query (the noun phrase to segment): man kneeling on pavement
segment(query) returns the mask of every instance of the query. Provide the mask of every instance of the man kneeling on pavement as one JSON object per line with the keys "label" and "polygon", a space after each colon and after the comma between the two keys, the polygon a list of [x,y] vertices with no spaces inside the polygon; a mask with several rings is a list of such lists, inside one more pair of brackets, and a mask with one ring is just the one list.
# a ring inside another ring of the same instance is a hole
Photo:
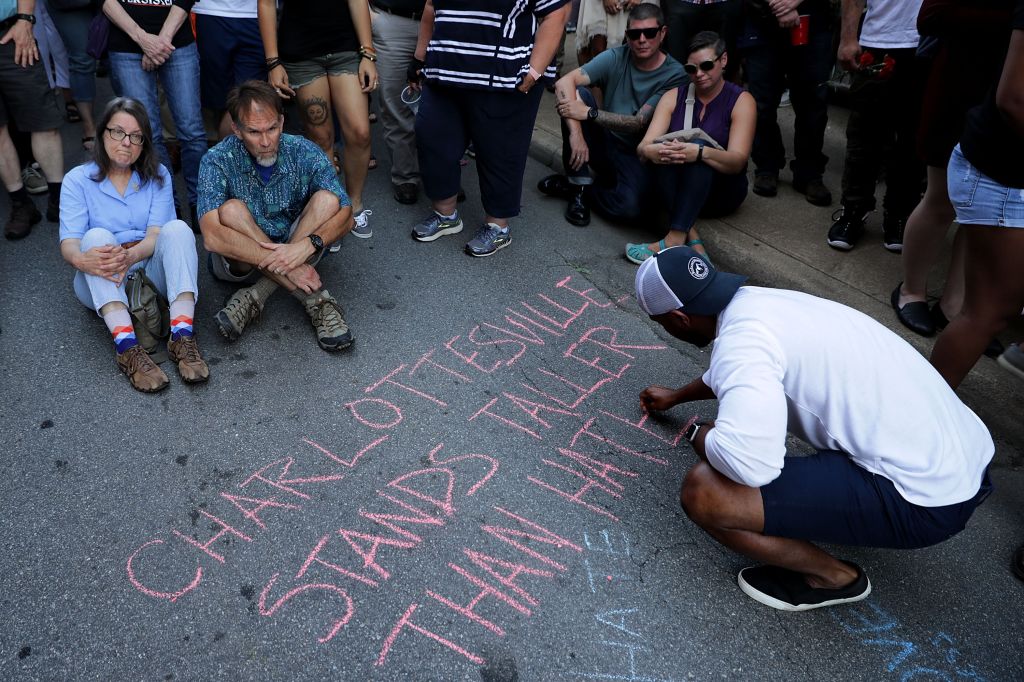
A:
{"label": "man kneeling on pavement", "polygon": [[251,284],[236,291],[214,318],[222,334],[230,341],[237,340],[248,324],[259,316],[269,296],[280,286],[301,301],[312,322],[320,348],[334,352],[350,346],[353,339],[338,302],[324,287],[316,268],[326,246],[347,235],[353,225],[350,201],[337,178],[330,160],[316,145],[302,137],[283,134],[283,108],[279,94],[267,82],[251,80],[239,85],[228,94],[227,105],[234,133],[210,150],[202,160],[199,179],[199,211],[201,228],[213,276],[223,281]]}
{"label": "man kneeling on pavement", "polygon": [[[687,515],[721,544],[764,564],[739,571],[738,582],[744,594],[775,609],[797,611],[864,599],[872,585],[859,565],[833,557],[811,542],[890,548],[921,548],[944,541],[963,529],[974,510],[992,491],[987,468],[995,449],[986,427],[915,349],[873,319],[840,304],[793,291],[741,286],[746,277],[717,271],[691,248],[680,246],[663,250],[642,264],[636,276],[636,292],[641,308],[673,336],[702,348],[714,341],[708,372],[679,390],[650,385],[640,395],[643,408],[659,412],[689,401],[718,399],[717,419],[692,424],[684,434],[700,459],[686,475],[680,497]],[[818,451],[810,456],[785,456],[787,430]]]}
{"label": "man kneeling on pavement", "polygon": [[[650,167],[639,159],[636,151],[663,93],[683,83],[683,69],[677,61],[659,50],[667,32],[660,7],[652,4],[641,4],[630,11],[625,33],[627,44],[604,51],[591,61],[557,81],[555,85],[558,112],[562,118],[563,164],[569,176],[551,175],[540,181],[537,188],[544,194],[570,200],[565,215],[567,221],[579,227],[590,224],[590,203],[605,216],[618,220],[632,220],[641,213],[643,196],[651,188]],[[590,87],[599,88],[604,95],[600,108]]]}

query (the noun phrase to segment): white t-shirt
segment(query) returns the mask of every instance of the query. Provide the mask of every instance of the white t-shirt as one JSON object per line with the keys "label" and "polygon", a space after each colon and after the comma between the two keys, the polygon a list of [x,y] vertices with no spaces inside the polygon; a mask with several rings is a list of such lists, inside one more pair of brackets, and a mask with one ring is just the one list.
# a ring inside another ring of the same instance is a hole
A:
{"label": "white t-shirt", "polygon": [[916,28],[918,15],[923,0],[867,0],[866,15],[861,30],[859,42],[862,46],[877,48],[917,48],[919,41],[919,35]]}
{"label": "white t-shirt", "polygon": [[196,14],[202,14],[214,16],[233,18],[257,18],[257,0],[198,0],[194,5],[192,11]]}
{"label": "white t-shirt", "polygon": [[865,469],[888,478],[908,502],[923,506],[941,506],[963,502],[978,493],[983,471],[994,455],[994,444],[985,425],[956,395],[922,355],[892,332],[864,314],[835,302],[792,291],[743,286],[720,316],[709,369],[702,378],[720,400],[715,427],[706,435],[705,446],[708,460],[715,469],[742,485],[759,488],[777,478],[784,465],[786,429],[818,450],[840,450]]}

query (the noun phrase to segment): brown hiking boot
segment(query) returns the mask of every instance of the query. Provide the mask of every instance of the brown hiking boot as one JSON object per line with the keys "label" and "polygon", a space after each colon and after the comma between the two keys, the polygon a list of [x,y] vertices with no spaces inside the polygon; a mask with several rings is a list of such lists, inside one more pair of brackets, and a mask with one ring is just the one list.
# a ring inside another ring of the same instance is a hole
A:
{"label": "brown hiking boot", "polygon": [[253,287],[245,287],[237,290],[227,301],[225,307],[215,314],[215,320],[221,333],[228,341],[233,342],[239,338],[249,323],[258,319],[264,306],[252,291]]}
{"label": "brown hiking boot", "polygon": [[199,383],[207,381],[209,377],[209,368],[206,362],[202,358],[194,336],[182,336],[179,338],[170,340],[168,344],[168,354],[171,360],[177,364],[179,373],[183,381],[187,383]]}
{"label": "brown hiking boot", "polygon": [[32,202],[13,203],[8,222],[4,229],[4,235],[7,239],[12,240],[24,238],[30,233],[32,226],[38,223],[42,220],[42,215]]}
{"label": "brown hiking boot", "polygon": [[155,364],[146,352],[140,345],[136,345],[124,352],[117,355],[117,364],[121,371],[127,375],[131,384],[136,390],[147,393],[159,392],[168,386],[169,380],[165,373]]}
{"label": "brown hiking boot", "polygon": [[319,294],[307,298],[305,305],[306,311],[316,332],[317,342],[322,349],[331,352],[339,351],[351,345],[353,341],[353,337],[343,316],[343,310],[337,301],[324,289]]}

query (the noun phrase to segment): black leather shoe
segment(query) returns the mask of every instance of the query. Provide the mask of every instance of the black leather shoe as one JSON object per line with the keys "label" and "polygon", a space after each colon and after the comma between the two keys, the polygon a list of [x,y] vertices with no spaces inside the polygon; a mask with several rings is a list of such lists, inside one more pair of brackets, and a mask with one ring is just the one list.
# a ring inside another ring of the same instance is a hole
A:
{"label": "black leather shoe", "polygon": [[770,197],[776,197],[778,189],[778,176],[774,173],[767,173],[755,172],[754,181],[752,191],[759,196]]}
{"label": "black leather shoe", "polygon": [[805,181],[801,181],[794,179],[792,186],[795,191],[805,195],[806,200],[813,205],[820,206],[828,206],[832,204],[833,198],[831,193],[824,184],[821,178],[815,178]]}
{"label": "black leather shoe", "polygon": [[414,183],[403,183],[399,184],[393,184],[393,195],[396,201],[402,204],[408,205],[415,204],[418,199],[418,186]]}
{"label": "black leather shoe", "polygon": [[552,174],[539,181],[537,187],[540,192],[548,196],[564,199],[572,199],[578,188],[569,183],[567,176],[557,174]]}
{"label": "black leather shoe", "polygon": [[935,334],[936,329],[930,312],[927,303],[919,301],[907,303],[901,308],[898,304],[902,282],[893,291],[891,297],[891,303],[900,322],[912,331],[922,336],[929,337]]}
{"label": "black leather shoe", "polygon": [[590,211],[585,202],[582,188],[578,188],[569,201],[565,214],[565,219],[570,223],[579,227],[584,227],[590,224]]}

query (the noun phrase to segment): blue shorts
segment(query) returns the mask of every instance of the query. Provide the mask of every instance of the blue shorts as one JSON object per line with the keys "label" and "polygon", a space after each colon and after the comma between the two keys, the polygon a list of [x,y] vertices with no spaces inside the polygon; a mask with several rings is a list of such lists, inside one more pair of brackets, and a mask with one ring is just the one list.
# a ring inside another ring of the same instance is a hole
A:
{"label": "blue shorts", "polygon": [[913,504],[903,498],[889,479],[869,472],[856,464],[844,452],[822,451],[807,457],[787,457],[782,472],[778,478],[760,489],[764,508],[764,535],[846,545],[906,549],[926,547],[943,541],[963,530],[974,510],[993,490],[986,468],[977,494],[966,502],[938,507],[926,507]]}
{"label": "blue shorts", "polygon": [[966,159],[957,144],[952,153],[947,170],[947,180],[949,197],[955,210],[958,223],[962,225],[984,225],[1017,228],[1024,228],[1024,189],[1004,186],[981,172]]}
{"label": "blue shorts", "polygon": [[202,106],[215,111],[223,111],[226,107],[226,95],[232,87],[248,80],[266,80],[267,76],[263,46],[257,20],[253,18],[231,18],[200,14],[196,14],[196,39],[200,62],[200,90]]}

